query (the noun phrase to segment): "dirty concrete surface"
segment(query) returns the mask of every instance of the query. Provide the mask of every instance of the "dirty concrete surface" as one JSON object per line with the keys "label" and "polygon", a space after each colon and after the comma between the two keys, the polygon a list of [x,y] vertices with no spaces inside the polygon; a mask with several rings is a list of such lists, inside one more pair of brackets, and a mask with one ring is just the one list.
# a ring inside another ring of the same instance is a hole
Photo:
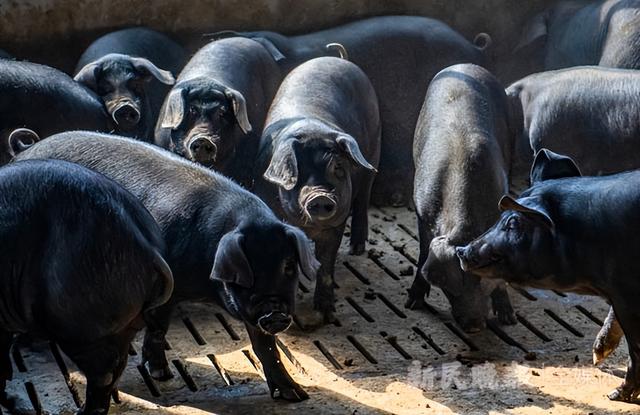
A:
{"label": "dirty concrete surface", "polygon": [[[183,304],[175,315],[168,337],[168,355],[175,378],[166,382],[152,381],[140,363],[141,336],[133,343],[129,363],[119,384],[118,404],[112,404],[112,414],[290,414],[309,413],[332,414],[625,414],[638,413],[639,406],[608,401],[606,394],[621,383],[628,354],[625,343],[599,368],[591,364],[591,344],[609,307],[598,298],[536,290],[509,289],[520,322],[514,326],[501,326],[493,322],[485,333],[464,335],[452,321],[446,299],[439,289],[433,288],[426,310],[407,310],[403,306],[414,272],[419,247],[415,237],[415,214],[407,209],[371,209],[370,254],[359,257],[347,255],[348,237],[344,241],[337,267],[338,324],[305,331],[297,324],[279,338],[280,355],[292,375],[310,394],[309,401],[293,404],[271,400],[262,372],[242,325],[215,306],[207,304]],[[84,376],[53,346],[43,342],[32,347],[16,346],[12,352],[15,373],[7,391],[18,395],[18,407],[22,413],[73,414],[84,397]],[[299,306],[303,311],[311,306],[313,283],[302,279],[299,292]]]}

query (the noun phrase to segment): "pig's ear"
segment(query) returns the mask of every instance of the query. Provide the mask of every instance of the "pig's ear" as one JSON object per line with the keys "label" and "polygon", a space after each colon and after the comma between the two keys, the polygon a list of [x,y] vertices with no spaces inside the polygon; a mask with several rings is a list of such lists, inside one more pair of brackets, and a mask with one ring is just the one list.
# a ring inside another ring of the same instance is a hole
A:
{"label": "pig's ear", "polygon": [[186,90],[183,88],[173,88],[166,99],[164,114],[161,124],[161,128],[177,129],[182,124],[185,113]]}
{"label": "pig's ear", "polygon": [[275,44],[268,39],[263,37],[251,37],[251,39],[261,44],[271,55],[276,62],[280,61],[285,59],[285,55],[275,46]]}
{"label": "pig's ear", "polygon": [[528,22],[524,28],[519,42],[512,52],[517,53],[535,43],[536,42],[545,42],[548,34],[548,26],[549,12],[542,12],[535,16]]}
{"label": "pig's ear", "polygon": [[14,157],[32,146],[37,143],[40,139],[37,133],[30,129],[26,128],[19,128],[12,131],[8,137],[9,151],[12,157]]}
{"label": "pig's ear", "polygon": [[[504,195],[499,202],[499,210],[504,211],[511,210],[519,212],[528,217],[552,230],[555,230],[555,224],[548,213],[542,208],[530,202],[534,207],[525,206],[508,195]],[[525,201],[529,198],[522,198],[521,201]]]}
{"label": "pig's ear", "polygon": [[242,287],[249,288],[253,287],[253,274],[242,245],[244,240],[244,236],[241,232],[234,230],[224,235],[219,242],[215,257],[212,271],[210,277],[211,280],[236,284]]}
{"label": "pig's ear", "polygon": [[432,239],[430,245],[427,259],[421,270],[421,274],[426,281],[440,287],[445,287],[453,294],[458,294],[463,292],[463,282],[461,276],[457,276],[447,271],[446,263],[457,263],[457,258],[455,254],[455,247],[451,244],[446,236],[439,236]]}
{"label": "pig's ear", "polygon": [[292,226],[287,226],[286,235],[291,238],[296,248],[298,262],[301,270],[308,279],[314,280],[320,265],[315,256],[311,242],[301,230]]}
{"label": "pig's ear", "polygon": [[172,85],[175,83],[175,79],[173,75],[170,71],[163,70],[159,68],[150,61],[144,58],[132,57],[131,62],[135,69],[145,77],[149,77],[153,76],[159,81],[167,85]]}
{"label": "pig's ear", "polygon": [[227,98],[231,100],[235,117],[241,129],[245,134],[249,134],[252,130],[252,127],[248,119],[248,116],[246,102],[244,96],[240,92],[230,88],[225,88],[225,94]]}
{"label": "pig's ear", "polygon": [[337,143],[343,151],[345,151],[354,163],[368,170],[373,172],[377,172],[377,169],[368,162],[363,155],[360,150],[357,142],[351,135],[345,134],[339,134],[336,140]]}
{"label": "pig's ear", "polygon": [[566,177],[577,177],[581,176],[581,172],[575,162],[569,157],[555,153],[545,148],[537,151],[530,174],[530,180],[532,185],[546,180],[555,179]]}
{"label": "pig's ear", "polygon": [[84,66],[74,77],[75,81],[84,85],[93,91],[97,91],[97,87],[98,79],[100,78],[102,69],[102,64],[97,62],[93,62]]}
{"label": "pig's ear", "polygon": [[294,138],[289,138],[282,142],[274,149],[270,163],[266,171],[264,172],[263,177],[268,181],[282,187],[286,190],[290,190],[294,188],[298,179],[298,175],[297,160],[294,146],[298,141]]}

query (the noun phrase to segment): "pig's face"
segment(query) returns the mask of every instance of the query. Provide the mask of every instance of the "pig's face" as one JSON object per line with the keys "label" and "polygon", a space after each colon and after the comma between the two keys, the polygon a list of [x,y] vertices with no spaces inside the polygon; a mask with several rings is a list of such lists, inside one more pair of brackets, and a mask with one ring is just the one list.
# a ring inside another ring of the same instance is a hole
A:
{"label": "pig's face", "polygon": [[170,150],[186,158],[203,165],[220,171],[224,169],[235,153],[239,139],[243,139],[252,131],[248,120],[246,104],[242,94],[213,80],[205,78],[197,78],[178,84],[167,97],[164,113],[159,121],[160,128],[171,128],[171,141],[168,145]]}
{"label": "pig's face", "polygon": [[482,279],[462,270],[459,264],[455,249],[446,236],[440,236],[433,239],[430,245],[428,257],[421,270],[422,276],[429,282],[442,289],[450,304],[452,315],[460,327],[467,332],[478,332],[485,328],[487,315],[489,311],[489,295],[498,283]]}
{"label": "pig's face", "polygon": [[516,201],[508,196],[504,196],[500,202],[500,208],[504,211],[497,223],[484,234],[466,246],[456,248],[456,252],[463,270],[471,272],[481,277],[502,279],[512,282],[533,284],[550,275],[557,257],[554,253],[554,222],[536,197],[525,197]]}
{"label": "pig's face", "polygon": [[143,121],[147,123],[151,122],[150,109],[145,90],[148,83],[153,77],[164,83],[170,85],[174,83],[174,79],[171,73],[158,68],[146,59],[117,54],[110,54],[98,60],[87,65],[79,71],[75,78],[79,82],[84,84],[98,94],[104,102],[105,107],[121,131],[130,132],[135,131]]}
{"label": "pig's face", "polygon": [[318,265],[311,246],[305,235],[299,229],[283,224],[266,225],[262,224],[250,224],[226,234],[221,240],[216,254],[211,279],[223,282],[227,306],[248,324],[258,327],[266,333],[274,334],[286,330],[291,323],[295,304],[295,295],[298,284],[298,274],[300,269],[309,278],[314,278]]}
{"label": "pig's face", "polygon": [[280,203],[289,221],[305,227],[324,228],[337,226],[343,223],[350,213],[352,196],[352,175],[357,168],[376,170],[367,161],[362,154],[355,139],[347,134],[334,130],[319,122],[305,119],[297,122],[282,131],[269,166],[263,175],[265,179],[278,185]]}

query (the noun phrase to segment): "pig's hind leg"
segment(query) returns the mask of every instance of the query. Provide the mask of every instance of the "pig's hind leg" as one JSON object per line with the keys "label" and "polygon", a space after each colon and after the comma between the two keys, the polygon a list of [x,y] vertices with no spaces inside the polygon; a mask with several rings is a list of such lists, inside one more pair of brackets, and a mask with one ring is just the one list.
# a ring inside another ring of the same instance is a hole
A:
{"label": "pig's hind leg", "polygon": [[617,301],[612,301],[613,307],[616,315],[624,333],[629,347],[629,359],[626,376],[624,382],[617,388],[607,395],[612,400],[622,401],[627,402],[640,403],[639,397],[640,393],[640,325],[637,324],[640,319],[640,311],[635,303],[636,298],[624,299]]}
{"label": "pig's hind leg", "polygon": [[420,252],[414,280],[408,291],[408,297],[405,303],[405,308],[412,309],[421,309],[425,307],[425,297],[429,296],[431,286],[422,274],[422,268],[428,258],[429,252],[429,245],[432,237],[426,232],[426,226],[422,220],[418,217],[418,228],[420,243]]}
{"label": "pig's hind leg", "polygon": [[168,331],[171,316],[173,309],[173,303],[168,303],[148,311],[144,314],[144,319],[147,326],[145,333],[142,351],[142,365],[148,362],[150,375],[155,379],[163,381],[173,378],[173,376],[166,358],[165,347],[165,338]]}

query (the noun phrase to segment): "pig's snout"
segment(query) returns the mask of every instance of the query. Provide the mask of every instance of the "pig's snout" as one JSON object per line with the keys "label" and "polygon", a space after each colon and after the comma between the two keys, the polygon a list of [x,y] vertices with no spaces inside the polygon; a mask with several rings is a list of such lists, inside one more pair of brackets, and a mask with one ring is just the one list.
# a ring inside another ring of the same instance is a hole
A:
{"label": "pig's snout", "polygon": [[210,137],[199,135],[190,140],[188,144],[188,148],[192,159],[201,164],[208,165],[215,162],[217,154],[217,146]]}
{"label": "pig's snout", "polygon": [[457,247],[455,248],[456,256],[459,258],[461,269],[462,267],[463,271],[468,271],[470,267],[469,266],[469,253],[468,253],[470,249],[468,245],[464,247]]}
{"label": "pig's snout", "polygon": [[335,215],[337,208],[337,203],[331,196],[320,194],[308,198],[304,208],[310,218],[315,221],[321,221],[330,219]]}
{"label": "pig's snout", "polygon": [[117,105],[113,111],[112,116],[114,120],[118,125],[124,129],[130,129],[135,127],[139,123],[141,116],[140,111],[133,103],[129,102],[122,102]]}
{"label": "pig's snout", "polygon": [[264,331],[273,335],[287,330],[292,323],[292,317],[288,314],[281,312],[271,312],[265,315],[264,315],[258,319],[258,326]]}

